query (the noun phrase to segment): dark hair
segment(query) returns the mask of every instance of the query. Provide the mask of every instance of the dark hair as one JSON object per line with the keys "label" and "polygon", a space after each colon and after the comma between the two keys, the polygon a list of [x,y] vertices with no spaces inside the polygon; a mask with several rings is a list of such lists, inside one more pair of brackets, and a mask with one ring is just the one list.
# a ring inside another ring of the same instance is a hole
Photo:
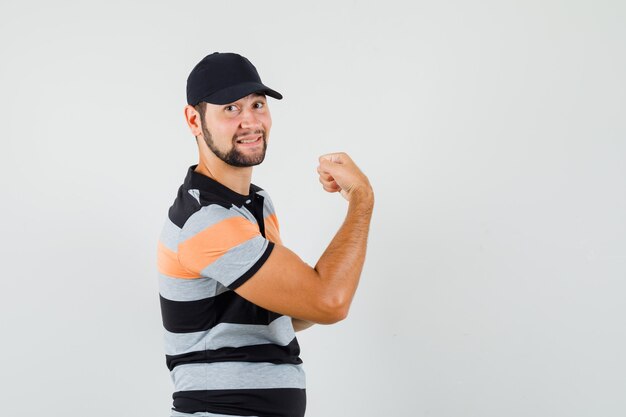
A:
{"label": "dark hair", "polygon": [[199,102],[197,105],[193,106],[195,110],[199,112],[202,123],[204,123],[204,115],[206,111],[207,105],[207,103],[205,102]]}
{"label": "dark hair", "polygon": [[[201,126],[203,132],[205,128],[204,123],[205,125],[204,115],[206,111],[207,106],[207,102],[199,102],[197,105],[193,106],[196,111],[200,114]],[[198,136],[196,136],[196,139],[198,139]]]}

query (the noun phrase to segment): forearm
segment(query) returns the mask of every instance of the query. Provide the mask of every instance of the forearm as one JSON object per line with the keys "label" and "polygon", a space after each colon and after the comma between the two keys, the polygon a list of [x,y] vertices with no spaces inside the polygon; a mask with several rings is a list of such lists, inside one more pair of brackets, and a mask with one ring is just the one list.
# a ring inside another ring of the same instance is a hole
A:
{"label": "forearm", "polygon": [[365,259],[368,233],[373,209],[374,197],[370,189],[363,190],[355,190],[355,194],[351,197],[346,218],[335,236],[319,260],[315,267],[331,300],[331,304],[343,306],[347,311],[357,288]]}
{"label": "forearm", "polygon": [[292,318],[292,324],[295,332],[301,331],[306,329],[310,327],[315,323],[308,321],[300,319],[294,318]]}

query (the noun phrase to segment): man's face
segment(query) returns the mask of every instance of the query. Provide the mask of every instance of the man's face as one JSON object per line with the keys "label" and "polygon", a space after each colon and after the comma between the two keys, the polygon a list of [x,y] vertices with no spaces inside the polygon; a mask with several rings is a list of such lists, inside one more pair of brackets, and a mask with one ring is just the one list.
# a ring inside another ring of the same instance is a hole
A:
{"label": "man's face", "polygon": [[265,96],[257,94],[251,94],[230,104],[218,105],[206,103],[206,112],[201,116],[204,140],[213,153],[227,164],[239,167],[247,167],[260,164],[264,160],[271,123],[271,117]]}

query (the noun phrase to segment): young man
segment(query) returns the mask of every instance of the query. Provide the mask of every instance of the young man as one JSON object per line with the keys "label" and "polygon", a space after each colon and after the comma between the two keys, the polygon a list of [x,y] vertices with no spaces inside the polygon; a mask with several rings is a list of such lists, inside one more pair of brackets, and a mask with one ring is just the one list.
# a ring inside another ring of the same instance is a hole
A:
{"label": "young man", "polygon": [[188,104],[184,110],[186,121],[199,146],[199,164],[190,167],[171,208],[158,244],[158,265],[162,316],[165,329],[166,360],[175,388],[172,416],[200,415],[205,416],[304,416],[306,403],[305,380],[296,332],[317,323],[332,324],[345,318],[356,290],[364,261],[374,198],[368,179],[344,152],[320,156],[318,171],[321,184],[327,192],[339,192],[349,203],[345,221],[313,269],[281,244],[278,221],[271,199],[263,189],[251,183],[252,169],[264,160],[272,122],[266,96],[281,99],[281,95],[263,84],[254,66],[244,57],[231,53],[212,53],[199,62],[190,73],[187,83]]}

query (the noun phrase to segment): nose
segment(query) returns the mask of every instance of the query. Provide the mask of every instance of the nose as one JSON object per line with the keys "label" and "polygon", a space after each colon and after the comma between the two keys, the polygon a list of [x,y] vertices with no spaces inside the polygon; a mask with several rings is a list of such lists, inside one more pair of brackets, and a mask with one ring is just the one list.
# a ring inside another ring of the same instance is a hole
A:
{"label": "nose", "polygon": [[262,127],[261,122],[257,117],[257,115],[250,109],[245,109],[242,114],[242,118],[241,127],[244,129],[257,129]]}

